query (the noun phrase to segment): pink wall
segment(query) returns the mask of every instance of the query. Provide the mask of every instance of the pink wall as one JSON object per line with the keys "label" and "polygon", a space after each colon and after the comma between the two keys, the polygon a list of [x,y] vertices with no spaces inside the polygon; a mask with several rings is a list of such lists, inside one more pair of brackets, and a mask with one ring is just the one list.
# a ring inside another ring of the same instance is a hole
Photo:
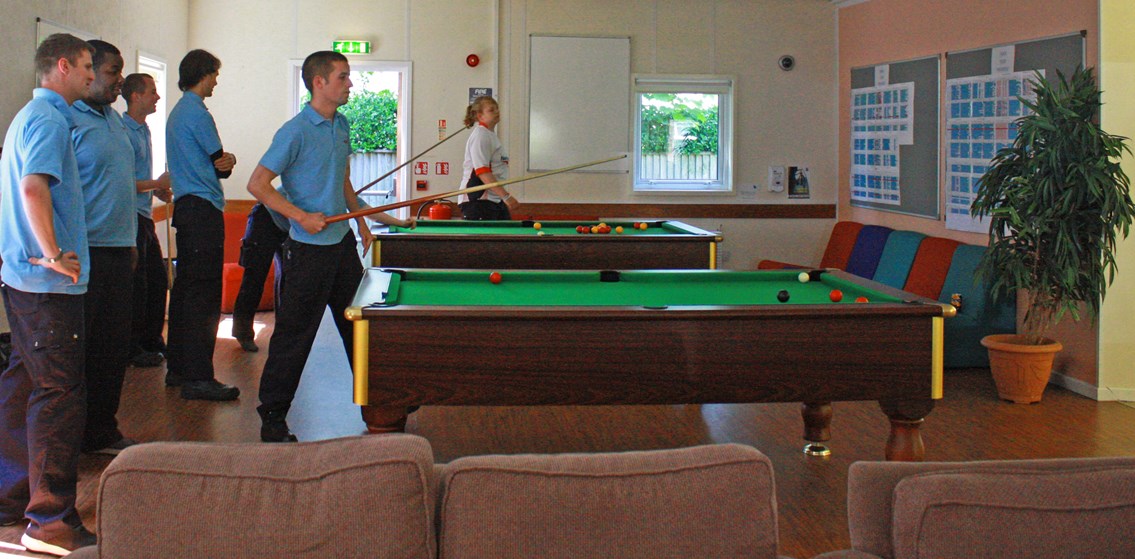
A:
{"label": "pink wall", "polygon": [[[946,230],[944,221],[909,216],[851,206],[848,166],[850,160],[849,125],[850,72],[853,68],[938,55],[953,51],[962,51],[1061,35],[1087,30],[1086,61],[1089,66],[1098,66],[1099,54],[1098,0],[871,0],[839,9],[839,154],[840,176],[838,219],[918,231],[973,244],[986,244],[986,235]],[[1081,323],[1062,325],[1059,336],[1066,347],[1055,366],[1059,372],[1091,384],[1097,384],[1096,330],[1089,320]],[[944,92],[946,67],[942,63],[940,82]],[[940,175],[939,184],[944,186],[944,177]]]}

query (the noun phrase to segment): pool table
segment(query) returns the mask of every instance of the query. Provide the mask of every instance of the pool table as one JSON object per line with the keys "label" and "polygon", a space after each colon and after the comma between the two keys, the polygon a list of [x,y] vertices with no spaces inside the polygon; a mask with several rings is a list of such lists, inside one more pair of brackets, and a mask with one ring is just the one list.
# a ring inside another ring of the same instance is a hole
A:
{"label": "pool table", "polygon": [[[576,227],[582,225],[599,225],[598,221],[542,221],[536,230],[534,221],[496,221],[420,220],[414,229],[391,226],[376,229],[372,260],[373,266],[409,268],[500,269],[716,269],[717,243],[722,241],[722,236],[678,221],[645,221],[647,229],[634,229],[631,221],[612,220],[604,222],[613,229],[608,234],[578,233]],[[618,226],[623,226],[623,233],[613,231]]]}
{"label": "pool table", "polygon": [[[683,404],[761,402],[802,402],[806,451],[823,455],[830,437],[831,401],[876,399],[892,425],[884,456],[896,460],[921,460],[924,454],[919,425],[942,394],[943,320],[956,312],[953,307],[834,270],[805,271],[807,282],[800,282],[800,270],[740,271],[705,270],[575,271],[502,270],[495,284],[489,270],[398,270],[369,268],[346,315],[354,324],[354,397],[371,431],[402,430],[409,405]],[[842,293],[840,302],[831,301],[833,289]]]}

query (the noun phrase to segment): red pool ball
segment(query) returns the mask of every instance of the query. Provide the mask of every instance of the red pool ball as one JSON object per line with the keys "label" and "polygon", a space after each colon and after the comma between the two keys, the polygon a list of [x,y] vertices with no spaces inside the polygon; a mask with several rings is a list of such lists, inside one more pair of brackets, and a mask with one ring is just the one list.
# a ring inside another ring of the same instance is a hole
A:
{"label": "red pool ball", "polygon": [[866,303],[868,302],[868,298],[863,296],[860,296],[855,299],[856,304],[857,303]]}
{"label": "red pool ball", "polygon": [[493,271],[489,276],[489,281],[493,284],[500,284],[502,280],[501,273]]}
{"label": "red pool ball", "polygon": [[843,297],[843,293],[838,289],[833,289],[829,295],[831,302],[840,302]]}

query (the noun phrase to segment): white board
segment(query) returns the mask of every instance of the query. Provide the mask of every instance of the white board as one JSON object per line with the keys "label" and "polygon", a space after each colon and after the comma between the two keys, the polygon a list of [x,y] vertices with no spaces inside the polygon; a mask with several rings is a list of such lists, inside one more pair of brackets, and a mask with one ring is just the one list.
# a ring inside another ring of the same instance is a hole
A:
{"label": "white board", "polygon": [[[531,35],[530,40],[529,106],[529,138],[528,171],[545,171],[607,158],[628,153],[632,128],[630,121],[630,37],[582,37]],[[627,172],[628,160],[624,159],[588,168],[583,171]]]}

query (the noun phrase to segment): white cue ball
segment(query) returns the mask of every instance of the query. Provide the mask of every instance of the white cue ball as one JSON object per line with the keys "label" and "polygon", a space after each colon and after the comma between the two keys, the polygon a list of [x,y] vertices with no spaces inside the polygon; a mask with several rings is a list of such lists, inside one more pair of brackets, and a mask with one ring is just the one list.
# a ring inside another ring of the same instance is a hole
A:
{"label": "white cue ball", "polygon": [[802,283],[806,283],[809,282],[810,278],[808,272],[801,272],[798,276],[798,280]]}

